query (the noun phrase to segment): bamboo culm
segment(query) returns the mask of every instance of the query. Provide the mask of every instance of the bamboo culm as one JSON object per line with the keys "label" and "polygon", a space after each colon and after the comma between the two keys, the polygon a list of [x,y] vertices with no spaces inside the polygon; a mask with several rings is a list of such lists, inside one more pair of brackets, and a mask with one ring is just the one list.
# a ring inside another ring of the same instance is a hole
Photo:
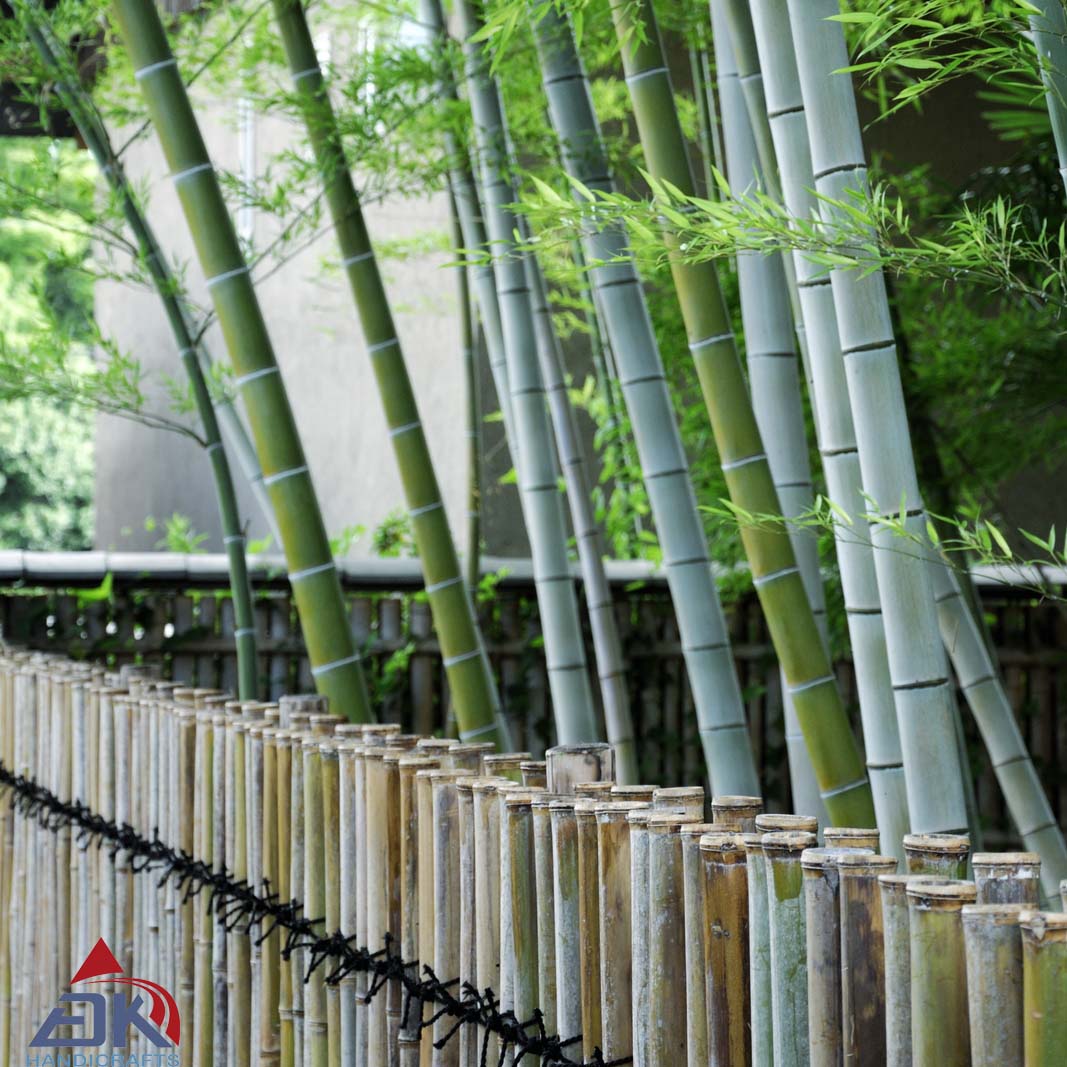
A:
{"label": "bamboo culm", "polygon": [[253,436],[280,530],[292,586],[318,690],[329,697],[335,710],[356,721],[373,718],[360,660],[348,623],[347,611],[311,477],[282,378],[244,256],[158,12],[149,0],[115,0],[113,12],[176,188],[236,374],[236,384],[249,412]]}
{"label": "bamboo culm", "polygon": [[[833,270],[831,282],[856,430],[864,489],[878,514],[906,513],[906,528],[920,540],[917,553],[898,550],[889,527],[874,529],[875,563],[884,614],[890,669],[896,695],[913,829],[952,830],[965,825],[963,774],[956,737],[956,709],[941,647],[931,642],[933,626],[938,624],[996,770],[1011,813],[1028,847],[1049,856],[1044,873],[1051,888],[1067,859],[1063,844],[976,621],[961,601],[954,577],[939,560],[931,567],[925,514],[917,484],[883,273]],[[842,26],[829,18],[838,12],[834,0],[788,1],[814,170],[825,219],[834,222],[834,203],[866,187],[866,168],[854,95],[849,79],[830,74],[849,63]],[[932,609],[935,598],[941,603],[936,616]]]}
{"label": "bamboo culm", "polygon": [[597,739],[599,733],[584,654],[576,592],[569,568],[563,510],[555,472],[554,451],[537,353],[532,309],[524,268],[524,255],[514,244],[515,217],[509,206],[516,200],[500,93],[488,70],[489,56],[481,42],[472,39],[481,27],[481,19],[468,0],[463,0],[455,6],[465,60],[465,77],[469,89],[487,230],[495,254],[494,271],[509,379],[511,415],[519,444],[517,460],[520,492],[526,499],[525,515],[532,556],[558,741],[565,744]]}
{"label": "bamboo culm", "polygon": [[200,362],[205,356],[194,339],[179,299],[175,277],[127,179],[106,130],[85,91],[58,58],[35,2],[20,5],[28,35],[54,82],[56,90],[109,185],[121,203],[124,214],[160,298],[192,390],[193,398],[203,427],[204,445],[210,459],[229,571],[236,626],[234,634],[238,668],[239,693],[242,699],[256,699],[258,689],[255,624],[245,550],[245,537],[239,515],[234,484],[216,413]]}
{"label": "bamboo culm", "polygon": [[[678,621],[684,655],[695,702],[706,762],[716,793],[756,793],[757,779],[738,684],[700,517],[661,360],[637,272],[629,255],[629,241],[622,226],[586,230],[582,241],[598,306],[616,360],[652,511],[663,547],[664,567]],[[594,189],[612,191],[613,183],[584,74],[565,15],[549,5],[533,28],[553,124],[568,174]]]}
{"label": "bamboo culm", "polygon": [[1051,124],[1061,175],[1067,183],[1067,13],[1061,0],[1031,0],[1030,7],[1038,9],[1029,16],[1029,23],[1041,70],[1041,76],[1046,92],[1046,102]]}
{"label": "bamboo culm", "polygon": [[[754,414],[766,451],[774,486],[786,520],[812,512],[814,498],[788,289],[781,257],[747,251],[736,256],[746,360]],[[723,0],[711,4],[715,61],[718,83],[728,183],[734,196],[750,195],[754,187],[763,187],[765,171],[755,142]],[[826,825],[825,812],[793,702],[783,676],[783,711],[794,810],[813,813]],[[789,532],[800,573],[824,647],[828,647],[825,598],[819,564],[817,539],[812,532],[795,526]]]}
{"label": "bamboo culm", "polygon": [[[855,434],[830,283],[824,269],[798,251],[793,256],[803,317],[811,380],[811,394],[816,436],[830,498],[849,518],[833,527],[857,683],[862,727],[878,826],[889,850],[901,859],[901,839],[910,827],[900,739],[873,554],[867,521]],[[810,151],[796,62],[789,40],[782,37],[781,27],[788,24],[787,0],[749,0],[776,159],[780,173],[784,205],[792,216],[807,219],[817,210]],[[731,5],[731,15],[737,19],[736,5]]]}
{"label": "bamboo culm", "polygon": [[505,749],[510,747],[500,711],[499,697],[477,623],[470,592],[463,577],[396,327],[348,164],[301,0],[273,0],[275,16],[325,193],[344,267],[358,312],[389,429],[436,630],[441,643],[443,660],[462,739],[493,740]]}
{"label": "bamboo culm", "polygon": [[605,548],[601,529],[594,514],[585,452],[564,374],[563,354],[549,308],[544,276],[536,256],[531,254],[525,260],[527,284],[530,290],[538,355],[557,447],[567,490],[567,498],[579,557],[601,693],[608,740],[614,747],[618,782],[632,784],[638,781],[636,748],[625,671],[613,600],[604,565]]}
{"label": "bamboo culm", "polygon": [[[874,817],[872,798],[860,750],[853,735],[841,697],[807,597],[787,530],[780,524],[741,522],[740,534],[777,653],[791,693],[829,816],[834,823],[869,823]],[[687,265],[679,255],[676,243],[669,241],[673,275],[697,372],[732,503],[748,515],[782,515],[737,353],[733,334],[713,261]],[[687,151],[673,100],[673,92],[653,11],[648,4],[613,0],[612,11],[639,134],[652,178],[669,183],[686,196],[696,193]]]}

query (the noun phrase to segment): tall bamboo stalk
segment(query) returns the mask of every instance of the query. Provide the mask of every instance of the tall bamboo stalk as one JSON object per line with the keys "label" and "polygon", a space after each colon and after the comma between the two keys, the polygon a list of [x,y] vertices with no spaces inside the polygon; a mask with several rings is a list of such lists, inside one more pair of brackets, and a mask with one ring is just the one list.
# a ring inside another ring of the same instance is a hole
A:
{"label": "tall bamboo stalk", "polygon": [[[808,601],[787,530],[781,524],[742,523],[740,532],[757,592],[791,693],[829,816],[837,823],[869,822],[874,816],[871,793],[861,757]],[[686,265],[675,242],[669,242],[674,280],[731,502],[749,515],[781,515],[781,510],[741,369],[714,262]],[[614,0],[612,10],[634,113],[649,169],[655,179],[668,182],[686,195],[696,192],[688,156],[673,100],[673,93],[654,13],[649,5]]]}
{"label": "tall bamboo stalk", "polygon": [[1041,69],[1041,76],[1046,92],[1046,99],[1061,175],[1067,183],[1067,13],[1061,0],[1032,0],[1030,6],[1038,10],[1029,15],[1029,24]]}
{"label": "tall bamboo stalk", "polygon": [[561,743],[595,740],[598,733],[585,659],[574,583],[570,575],[563,513],[555,475],[552,438],[536,347],[535,329],[524,267],[525,255],[515,245],[516,218],[509,207],[516,199],[504,116],[498,88],[489,72],[489,57],[484,45],[473,39],[483,23],[469,0],[460,0],[455,9],[465,58],[465,77],[469,87],[487,230],[492,243],[498,303],[503,326],[513,422],[519,444],[517,461],[520,491],[527,501],[525,512],[532,555],[557,735]]}
{"label": "tall bamboo stalk", "polygon": [[543,273],[536,255],[530,254],[524,261],[530,295],[538,356],[562,470],[567,488],[567,497],[582,574],[586,605],[589,616],[608,741],[615,747],[617,776],[624,784],[638,781],[636,749],[624,664],[613,599],[604,564],[605,547],[601,529],[593,511],[589,469],[574,410],[569,397],[560,342],[552,320]]}
{"label": "tall bamboo stalk", "polygon": [[[619,376],[652,511],[663,549],[664,567],[682,639],[683,653],[695,702],[704,754],[715,791],[754,794],[758,786],[737,679],[728,644],[725,624],[708,557],[707,545],[661,360],[639,278],[629,253],[629,241],[624,227],[616,225],[583,231],[582,240],[596,302],[619,367]],[[567,173],[592,189],[609,192],[615,189],[585,77],[565,14],[548,4],[534,31],[551,118]]]}
{"label": "tall bamboo stalk", "polygon": [[[846,513],[850,522],[835,525],[834,534],[856,675],[865,748],[878,824],[890,853],[901,856],[899,841],[909,828],[906,790],[896,709],[889,671],[882,612],[863,495],[854,424],[848,398],[833,298],[825,269],[798,251],[793,256],[812,387],[811,399],[817,439],[830,498]],[[796,62],[789,39],[781,30],[788,22],[787,0],[749,0],[774,148],[782,185],[783,203],[792,215],[806,219],[817,209],[809,145]],[[736,25],[745,5],[731,2],[732,25]]]}
{"label": "tall bamboo stalk", "polygon": [[353,720],[371,720],[373,716],[320,510],[300,440],[250,274],[159,15],[150,0],[116,0],[112,9],[174,181],[237,376],[236,382],[248,410],[254,438],[280,530],[294,594],[317,688],[329,697],[334,708]]}
{"label": "tall bamboo stalk", "polygon": [[[958,830],[967,826],[962,767],[956,742],[956,708],[937,627],[927,535],[927,519],[916,476],[883,272],[833,269],[831,282],[867,507],[879,519],[903,520],[904,528],[919,544],[903,541],[890,525],[876,521],[871,534],[902,745],[912,827],[918,831]],[[835,0],[789,0],[789,11],[817,191],[823,199],[819,208],[827,224],[840,220],[841,210],[833,206],[866,189],[866,166],[851,80],[832,73],[849,63],[841,24],[827,20],[839,11]]]}
{"label": "tall bamboo stalk", "polygon": [[500,716],[499,697],[474,613],[470,590],[464,581],[420,415],[383,282],[357,194],[301,0],[273,0],[274,13],[326,197],[337,240],[376,379],[403,488],[453,702],[462,738],[489,738],[508,748],[507,729]]}
{"label": "tall bamboo stalk", "polygon": [[[788,287],[781,257],[743,250],[736,257],[746,360],[754,414],[767,455],[772,481],[785,517],[792,520],[813,510],[814,498],[800,390],[798,365]],[[728,181],[734,196],[742,196],[764,186],[765,178],[734,53],[734,44],[723,1],[712,3],[712,25]],[[824,825],[827,821],[815,775],[785,677],[782,686],[787,751],[794,810],[816,814]],[[788,530],[798,567],[824,646],[828,647],[825,598],[819,564],[817,540],[811,531],[793,526]]]}

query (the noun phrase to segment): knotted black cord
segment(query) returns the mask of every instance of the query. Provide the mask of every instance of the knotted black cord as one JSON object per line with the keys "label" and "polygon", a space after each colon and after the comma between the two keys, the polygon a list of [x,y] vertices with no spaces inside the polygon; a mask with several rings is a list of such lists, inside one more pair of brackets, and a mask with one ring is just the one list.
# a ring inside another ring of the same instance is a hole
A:
{"label": "knotted black cord", "polygon": [[280,955],[288,960],[295,949],[307,949],[305,981],[329,960],[334,966],[324,979],[331,986],[356,971],[374,975],[363,1002],[368,1004],[391,979],[400,982],[404,991],[402,1027],[406,1028],[411,1003],[437,1005],[436,1013],[417,1023],[418,1033],[446,1016],[456,1020],[451,1029],[433,1044],[440,1049],[466,1024],[484,1027],[480,1067],[491,1067],[487,1061],[489,1034],[500,1038],[500,1067],[511,1050],[517,1065],[526,1057],[547,1067],[622,1067],[633,1062],[630,1056],[605,1061],[599,1046],[588,1061],[570,1059],[564,1049],[581,1041],[581,1034],[567,1039],[546,1033],[540,1008],[527,1021],[519,1021],[513,1011],[502,1011],[493,989],[478,990],[464,982],[458,996],[451,991],[460,979],[440,980],[429,966],[420,967],[418,961],[404,961],[395,950],[395,936],[385,933],[384,947],[373,953],[339,932],[319,934],[324,920],[305,917],[299,900],[281,901],[265,879],[261,895],[249,884],[162,842],[156,834],[148,840],[127,824],[108,820],[79,802],[65,802],[30,777],[14,774],[0,761],[0,787],[10,788],[15,811],[53,833],[70,826],[82,850],[90,844],[107,849],[113,861],[119,852],[126,852],[134,874],[154,869],[162,871],[159,888],[174,878],[185,902],[208,890],[211,911],[228,932],[244,924],[244,933],[266,920],[268,926],[258,939],[261,944],[277,928],[287,931]]}

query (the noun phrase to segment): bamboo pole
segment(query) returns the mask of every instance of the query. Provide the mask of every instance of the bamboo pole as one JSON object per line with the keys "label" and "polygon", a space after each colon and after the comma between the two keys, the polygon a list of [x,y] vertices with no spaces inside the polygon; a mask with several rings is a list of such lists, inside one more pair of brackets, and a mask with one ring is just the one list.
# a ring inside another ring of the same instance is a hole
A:
{"label": "bamboo pole", "polygon": [[[480,778],[473,783],[475,834],[475,911],[477,919],[476,945],[477,967],[477,988],[483,992],[488,988],[500,992],[500,944],[501,927],[500,904],[500,831],[497,793],[504,780],[497,778]],[[479,1028],[479,1046],[486,1049],[490,1062],[499,1056],[499,1044],[496,1036]]]}
{"label": "bamboo pole", "polygon": [[[325,912],[325,823],[323,762],[318,737],[305,735],[302,741],[304,838],[303,901],[305,917],[313,921],[313,931],[318,937],[326,933]],[[304,976],[304,1062],[307,1067],[328,1067],[329,1060],[326,991],[323,969],[319,967]]]}
{"label": "bamboo pole", "polygon": [[[874,819],[873,801],[862,760],[801,579],[789,535],[784,527],[741,523],[740,531],[761,603],[768,619],[773,643],[786,676],[827,810],[834,823],[866,823]],[[740,365],[714,262],[686,263],[673,240],[668,239],[672,270],[693,357],[732,502],[749,514],[782,514]],[[653,11],[647,3],[636,5],[614,0],[612,11],[634,112],[650,172],[655,179],[669,182],[684,195],[694,195],[695,187],[685,145],[673,103],[672,88]]]}
{"label": "bamboo pole", "polygon": [[751,1036],[751,1067],[770,1067],[774,1062],[773,1039],[773,1003],[771,973],[770,927],[769,895],[766,858],[763,851],[763,833],[758,829],[752,833],[743,833],[741,839],[746,851],[746,877],[748,894],[749,944],[749,1017]]}
{"label": "bamboo pole", "polygon": [[851,848],[868,849],[877,854],[880,846],[881,836],[877,828],[826,827],[823,832],[824,843],[827,848]]}
{"label": "bamboo pole", "polygon": [[965,946],[971,1054],[971,1067],[997,1067],[1001,1064],[1024,1063],[1023,1022],[1023,982],[1022,941],[1018,921],[1026,906],[1019,903],[966,904],[961,911]]}
{"label": "bamboo pole", "polygon": [[[266,724],[265,718],[259,718],[260,709],[245,708],[249,719],[246,737],[246,807],[247,815],[248,883],[257,892],[262,890],[263,871],[262,862],[263,830],[263,744],[262,730]],[[250,943],[251,1002],[250,1013],[250,1032],[243,1039],[250,1045],[250,1053],[257,1061],[264,1055],[263,1006],[263,961],[260,923],[249,921],[244,929]]]}
{"label": "bamboo pole", "polygon": [[549,802],[552,839],[556,980],[556,1018],[558,1032],[565,1037],[572,1037],[582,1033],[582,1012],[580,934],[580,890],[578,830],[574,798]]}
{"label": "bamboo pole", "polygon": [[746,1067],[753,1062],[750,1032],[749,915],[750,901],[747,873],[748,855],[742,836],[736,833],[716,830],[699,837],[703,884],[704,962],[706,977],[706,1026],[710,1067]]}
{"label": "bamboo pole", "polygon": [[531,544],[557,735],[562,743],[595,741],[598,733],[579,622],[576,595],[567,560],[564,521],[557,485],[543,384],[537,358],[533,315],[524,270],[525,254],[517,247],[514,236],[518,220],[509,206],[516,200],[505,120],[499,90],[489,72],[488,47],[474,39],[482,24],[480,14],[468,0],[460,0],[454,12],[462,45],[480,167],[486,225],[497,256],[494,262],[498,301],[504,333],[512,416],[519,442],[516,462]]}
{"label": "bamboo pole", "polygon": [[547,763],[543,760],[525,760],[520,763],[521,784],[526,787],[547,790]]}
{"label": "bamboo pole", "polygon": [[1041,879],[1041,859],[1036,853],[975,853],[971,859],[977,891],[977,904],[1022,904],[1034,909],[1039,908]]}
{"label": "bamboo pole", "polygon": [[[385,930],[392,938],[390,950],[394,955],[398,952],[402,935],[402,890],[400,800],[400,783],[399,760],[412,751],[418,739],[412,736],[394,735],[385,749],[382,762],[385,791],[376,801],[385,807],[386,877],[385,889],[387,905]],[[390,1067],[396,1067],[397,1053],[397,1042],[403,1011],[403,988],[399,979],[389,979],[383,992],[386,1009],[387,1041]]]}
{"label": "bamboo pole", "polygon": [[[196,1062],[207,1065],[212,1063],[215,1042],[214,991],[212,967],[215,922],[209,894],[201,892],[196,899],[194,1004]],[[197,712],[195,728],[195,760],[194,773],[196,785],[194,813],[194,830],[195,858],[213,866],[213,836],[215,783],[213,779],[214,760],[213,711]]]}
{"label": "bamboo pole", "polygon": [[[425,766],[415,768],[414,795],[416,825],[417,897],[418,917],[416,951],[412,957],[431,965],[434,954],[434,930],[435,858],[432,785],[431,773],[440,770],[440,758],[420,756],[431,761]],[[432,1029],[428,1027],[420,1032],[421,1062],[427,1067],[432,1057]],[[423,1004],[415,1006],[417,1022],[421,1022],[427,1014]]]}
{"label": "bamboo pole", "polygon": [[828,846],[824,848],[808,848],[801,857],[805,910],[809,1046],[811,1067],[836,1067],[843,1062],[842,1001],[842,953],[844,939],[841,922],[841,890],[838,860],[851,851]]}
{"label": "bamboo pole", "polygon": [[648,892],[648,1006],[647,1067],[675,1067],[687,1061],[685,962],[684,885],[680,830],[681,822],[693,820],[693,816],[679,815],[666,811],[652,811],[647,820]]}
{"label": "bamboo pole", "polygon": [[[457,799],[457,829],[459,840],[459,871],[458,894],[459,955],[458,976],[461,995],[468,985],[477,991],[477,936],[474,799],[473,786],[478,768],[463,768],[471,770],[472,774],[457,778],[456,785]],[[478,1035],[475,1028],[466,1024],[459,1030],[459,1067],[478,1067],[479,1052]],[[554,1011],[545,1013],[550,1018]]]}
{"label": "bamboo pole", "polygon": [[[533,824],[538,974],[538,1004],[542,1011],[546,1033],[558,1033],[557,1014],[554,878],[551,803],[565,798],[561,795],[542,791],[532,795],[531,810]],[[476,1067],[476,1059],[467,1064],[461,1057],[462,1067]]]}
{"label": "bamboo pole", "polygon": [[1023,963],[1023,1008],[1024,1060],[1026,1067],[1049,1067],[1061,1061],[1067,1042],[1067,1013],[1064,1009],[1063,991],[1067,984],[1067,918],[1061,913],[1028,911],[1020,917]]}
{"label": "bamboo pole", "polygon": [[[755,421],[766,450],[770,474],[784,517],[790,521],[813,511],[814,497],[800,390],[791,296],[781,256],[740,250],[736,258],[746,362]],[[741,60],[755,51],[754,40],[742,39],[737,25],[727,17],[734,6],[726,0],[711,3],[712,28],[728,180],[732,194],[737,198],[778,183],[758,70],[738,70]],[[794,809],[815,813],[823,825],[828,822],[787,681],[782,673],[782,694],[788,762]],[[828,644],[825,599],[819,563],[817,539],[811,531],[794,525],[787,529],[815,624],[825,648]],[[757,152],[756,133],[767,132],[762,156]],[[747,98],[757,89],[758,107],[749,108]],[[744,20],[751,37],[751,20]]]}
{"label": "bamboo pole", "polygon": [[596,799],[578,797],[573,808],[577,827],[579,948],[582,1044],[583,1058],[588,1060],[602,1044],[601,1003],[600,880],[596,808],[598,803]]}
{"label": "bamboo pole", "polygon": [[[276,816],[277,863],[276,878],[276,890],[280,901],[287,902],[293,899],[292,872],[292,828],[291,823],[293,778],[292,773],[292,755],[293,731],[288,728],[280,728],[275,732]],[[279,1067],[295,1067],[295,1041],[293,1007],[294,1000],[293,985],[297,977],[292,959],[279,956],[278,1002],[277,1006],[279,1033]],[[281,710],[285,706],[284,697],[280,703]]]}
{"label": "bamboo pole", "polygon": [[643,803],[651,803],[654,793],[660,787],[653,785],[632,785],[614,784],[610,792],[611,801]]}
{"label": "bamboo pole", "polygon": [[[337,742],[331,739],[318,745],[322,795],[323,878],[323,913],[325,917],[325,933],[334,933],[341,928],[341,846],[342,840],[340,828],[340,763]],[[337,984],[324,982],[326,999],[327,1045],[327,1061],[330,1067],[341,1067],[341,1034],[342,1028],[340,990]],[[329,965],[318,972],[325,978]]]}
{"label": "bamboo pole", "polygon": [[530,753],[524,751],[523,753],[501,754],[490,754],[482,756],[482,775],[492,777],[502,777],[521,784],[522,779],[521,764],[530,758]]}
{"label": "bamboo pole", "polygon": [[489,742],[469,743],[453,745],[443,756],[442,769],[449,769],[455,771],[465,770],[477,775],[481,770],[481,761],[484,756],[491,753],[495,750],[495,746]]}
{"label": "bamboo pole", "polygon": [[547,789],[551,792],[563,794],[574,793],[576,784],[587,782],[615,782],[614,752],[611,746],[605,743],[559,745],[548,749],[545,754]]}
{"label": "bamboo pole", "polygon": [[704,887],[704,873],[700,844],[703,835],[716,829],[713,824],[698,821],[683,824],[680,829],[683,873],[683,900],[686,985],[686,1046],[688,1067],[707,1067],[709,1043],[705,970],[706,945]]}
{"label": "bamboo pole", "polygon": [[[304,747],[305,731],[294,728],[291,733],[290,838],[290,891],[293,898],[300,901],[304,918],[313,918],[306,899],[305,881],[307,824],[305,813],[306,797]],[[307,953],[302,947],[293,947],[290,958],[294,1059],[295,1067],[310,1067],[310,1058],[306,1055],[305,1028],[305,980]],[[290,722],[296,717],[291,715]]]}
{"label": "bamboo pole", "polygon": [[[619,378],[654,519],[663,542],[664,566],[681,634],[686,666],[694,696],[705,759],[716,791],[754,792],[758,783],[735,669],[730,654],[724,616],[708,562],[707,545],[660,353],[624,226],[598,227],[592,223],[582,232],[582,246],[596,303],[619,366]],[[585,75],[565,11],[556,6],[538,5],[533,27],[551,119],[567,174],[588,188],[605,193],[616,191]]]}
{"label": "bamboo pole", "polygon": [[538,955],[536,877],[532,804],[533,794],[526,792],[511,792],[505,795],[502,833],[508,836],[507,857],[510,869],[507,879],[508,897],[502,901],[502,909],[509,909],[513,962],[512,988],[513,1010],[520,1025],[531,1021],[538,1006]]}
{"label": "bamboo pole", "polygon": [[816,834],[818,825],[817,818],[813,816],[788,813],[769,813],[765,812],[755,816],[755,829],[757,833],[785,832],[806,833]]}
{"label": "bamboo pole", "polygon": [[761,797],[730,795],[712,796],[712,819],[717,831],[726,832],[750,833],[755,831],[755,818],[763,812],[763,802]]}
{"label": "bamboo pole", "polygon": [[1062,178],[1067,182],[1067,14],[1059,0],[1036,0],[1030,5],[1029,24],[1040,67],[1041,76],[1045,89],[1046,102]]}
{"label": "bamboo pole", "polygon": [[907,872],[911,874],[926,874],[951,879],[965,878],[971,839],[966,834],[909,834],[903,839]]}
{"label": "bamboo pole", "polygon": [[778,831],[763,834],[762,846],[767,870],[768,914],[770,937],[771,1001],[773,1020],[773,1054],[775,1067],[792,1067],[808,1062],[808,1007],[807,984],[797,978],[806,970],[806,930],[801,857],[805,849],[812,848],[817,841],[813,832]]}
{"label": "bamboo pole", "polygon": [[974,903],[977,894],[973,884],[956,880],[909,883],[906,890],[909,908],[912,1046],[913,1067],[941,1067],[946,1063],[970,1063],[970,1047],[965,955],[961,910],[964,905]]}
{"label": "bamboo pole", "polygon": [[597,826],[599,889],[598,907],[600,956],[600,1015],[602,1027],[601,1051],[607,1062],[630,1055],[633,1045],[632,1010],[632,928],[631,861],[629,812],[648,809],[645,802],[610,801],[597,803],[594,810]]}
{"label": "bamboo pole", "polygon": [[174,180],[237,377],[280,531],[294,594],[318,690],[329,696],[334,707],[353,720],[372,720],[368,696],[315,491],[250,274],[159,15],[148,0],[114,0],[114,16]]}
{"label": "bamboo pole", "polygon": [[657,788],[653,794],[652,807],[658,811],[670,811],[679,810],[692,817],[697,822],[703,821],[705,812],[705,794],[702,786],[686,786],[677,787]]}
{"label": "bamboo pole", "polygon": [[896,872],[898,862],[896,857],[852,854],[839,857],[838,864],[840,876],[841,1015],[845,1065],[881,1065],[886,1061],[885,973],[884,923],[879,886],[879,875]]}

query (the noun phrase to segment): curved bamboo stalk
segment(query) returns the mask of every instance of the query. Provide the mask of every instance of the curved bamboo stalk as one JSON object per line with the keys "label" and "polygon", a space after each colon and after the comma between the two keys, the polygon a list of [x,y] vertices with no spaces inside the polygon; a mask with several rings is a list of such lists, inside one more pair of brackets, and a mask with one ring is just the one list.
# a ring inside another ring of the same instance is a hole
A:
{"label": "curved bamboo stalk", "polygon": [[[900,521],[919,546],[903,541],[890,523],[876,521],[871,535],[903,752],[912,828],[924,831],[957,830],[968,826],[962,772],[955,732],[956,708],[937,627],[927,536],[927,520],[916,477],[894,339],[882,271],[831,270],[831,286],[837,317],[849,399],[854,417],[860,469],[868,508],[879,519]],[[789,0],[788,4],[815,177],[823,219],[832,224],[840,211],[833,206],[866,187],[866,167],[851,80],[832,73],[849,63],[841,25],[827,20],[839,11],[835,0]]]}
{"label": "curved bamboo stalk", "polygon": [[453,702],[462,738],[493,738],[503,749],[509,747],[506,727],[500,716],[499,698],[474,613],[470,591],[464,581],[416,401],[394,321],[301,0],[273,0],[275,16],[310,141],[323,184],[341,255],[372,363],[403,488]]}
{"label": "curved bamboo stalk", "polygon": [[255,699],[258,689],[255,631],[252,595],[245,554],[245,538],[240,519],[233,480],[216,413],[200,362],[207,356],[194,340],[179,299],[176,279],[124,173],[105,128],[83,88],[68,73],[53,50],[36,3],[20,5],[27,34],[52,78],[57,92],[114,194],[119,198],[125,216],[162,303],[192,389],[193,397],[203,429],[205,448],[210,459],[229,570],[236,625],[234,635],[238,668],[239,695],[243,699]]}
{"label": "curved bamboo stalk", "polygon": [[599,734],[587,671],[575,588],[569,572],[564,518],[556,479],[552,436],[545,405],[544,387],[537,358],[534,322],[524,268],[525,255],[514,246],[515,217],[508,206],[516,199],[505,123],[499,91],[488,70],[489,55],[481,43],[472,39],[481,26],[481,18],[468,0],[460,0],[455,9],[465,58],[465,77],[469,87],[487,227],[495,256],[494,265],[498,303],[503,326],[513,422],[519,444],[517,463],[520,491],[527,501],[526,514],[557,735],[561,743],[594,740]]}
{"label": "curved bamboo stalk", "polygon": [[[812,511],[814,499],[788,291],[782,257],[742,250],[736,258],[746,360],[754,414],[767,454],[771,475],[784,517],[794,519]],[[728,180],[734,196],[746,195],[769,180],[759,154],[740,76],[724,5],[721,0],[711,4],[714,48]],[[815,814],[823,825],[828,821],[788,685],[783,673],[782,688],[786,741],[794,810]],[[812,532],[793,526],[789,533],[800,574],[824,647],[828,648],[825,598],[820,570],[817,539]]]}
{"label": "curved bamboo stalk", "polygon": [[1030,0],[1030,6],[1038,10],[1028,18],[1041,69],[1041,75],[1046,91],[1046,99],[1061,175],[1067,183],[1067,13],[1061,0]]}
{"label": "curved bamboo stalk", "polygon": [[[871,792],[862,760],[805,592],[787,531],[779,525],[742,523],[740,532],[757,591],[782,668],[785,673],[828,813],[834,822],[868,822],[874,816]],[[740,365],[714,262],[686,265],[673,245],[671,250],[672,270],[692,352],[731,500],[735,506],[750,515],[781,515],[781,510]],[[691,195],[695,190],[689,160],[674,104],[671,83],[654,14],[649,4],[613,0],[612,11],[639,133],[652,177]]]}
{"label": "curved bamboo stalk", "polygon": [[[726,793],[756,793],[758,786],[737,679],[729,648],[725,625],[710,566],[706,540],[659,353],[639,279],[629,254],[629,240],[621,225],[585,231],[582,241],[598,306],[619,368],[619,375],[652,510],[663,548],[664,566],[677,618],[706,760],[714,790]],[[563,14],[550,5],[533,26],[550,113],[567,173],[592,189],[609,192],[614,188],[584,72],[576,51],[571,30]]]}
{"label": "curved bamboo stalk", "polygon": [[[849,522],[835,525],[834,534],[856,675],[865,748],[878,825],[890,853],[902,857],[900,841],[910,827],[899,731],[886,647],[884,626],[863,495],[855,433],[845,379],[832,292],[824,269],[799,252],[793,256],[810,370],[812,409],[829,497],[847,514]],[[788,22],[787,0],[749,0],[775,152],[782,183],[783,203],[792,215],[807,219],[817,208],[809,145],[795,57],[782,29]]]}
{"label": "curved bamboo stalk", "polygon": [[[543,274],[536,256],[530,253],[525,260],[526,278],[530,293],[538,355],[558,452],[567,488],[567,499],[581,568],[586,605],[589,616],[608,740],[615,749],[616,770],[620,782],[630,784],[638,781],[636,748],[624,665],[613,600],[604,565],[605,548],[601,529],[593,511],[587,460],[565,380],[563,354],[551,316]],[[524,219],[519,230],[528,241]]]}
{"label": "curved bamboo stalk", "polygon": [[303,449],[249,271],[160,18],[150,0],[114,0],[114,15],[172,175],[237,376],[237,383],[251,419],[253,435],[282,536],[289,574],[318,690],[330,697],[333,706],[352,720],[371,720],[373,716],[341,589]]}

